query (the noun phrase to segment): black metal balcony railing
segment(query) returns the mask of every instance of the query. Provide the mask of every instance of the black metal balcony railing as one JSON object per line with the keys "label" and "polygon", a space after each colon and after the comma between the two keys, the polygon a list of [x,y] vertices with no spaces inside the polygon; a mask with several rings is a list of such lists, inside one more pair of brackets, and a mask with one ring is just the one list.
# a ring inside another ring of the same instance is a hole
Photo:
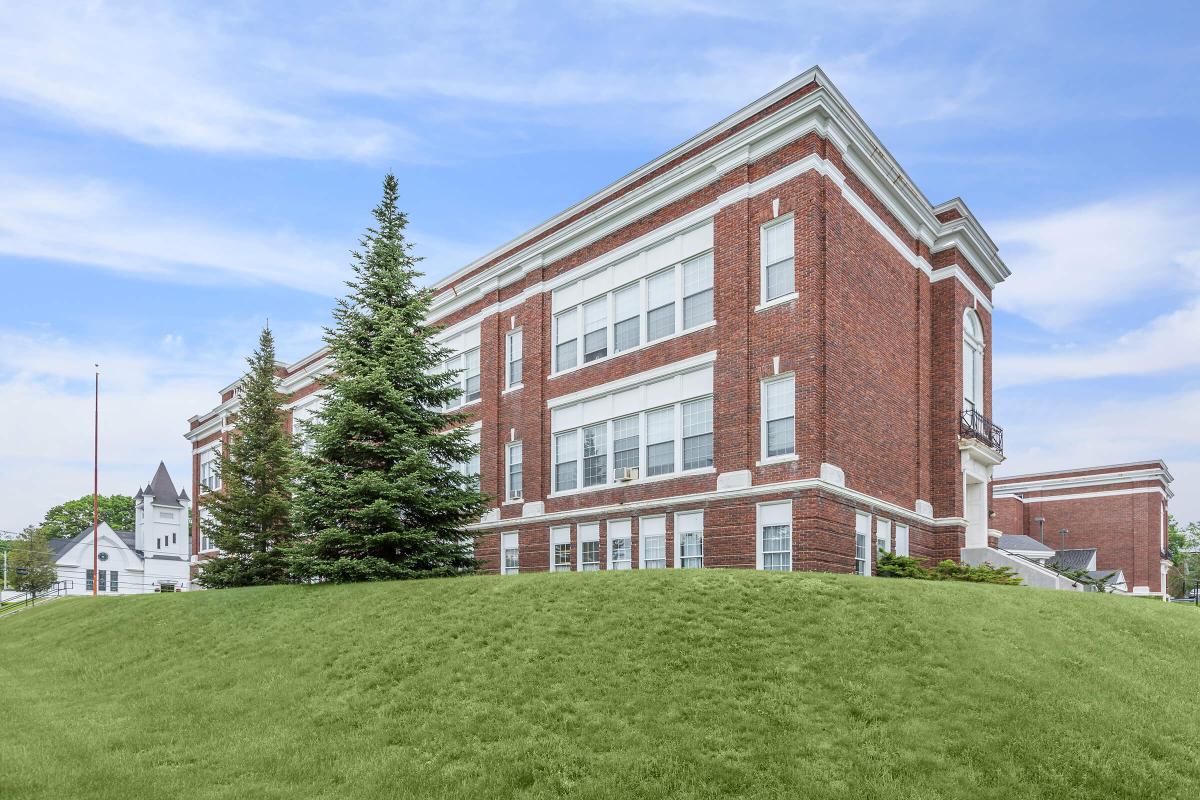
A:
{"label": "black metal balcony railing", "polygon": [[975,438],[999,453],[1003,454],[1003,429],[974,409],[967,409],[962,412],[960,419],[960,435],[966,438]]}

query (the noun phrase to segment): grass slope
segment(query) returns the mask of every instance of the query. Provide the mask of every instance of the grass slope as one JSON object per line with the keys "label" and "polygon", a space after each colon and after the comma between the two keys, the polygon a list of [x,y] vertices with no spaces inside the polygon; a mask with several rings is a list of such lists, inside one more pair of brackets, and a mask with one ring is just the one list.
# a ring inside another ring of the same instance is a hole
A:
{"label": "grass slope", "polygon": [[287,587],[97,600],[63,599],[0,622],[0,798],[699,797],[1177,797],[1200,786],[1200,720],[1191,708],[1200,693],[1200,618],[1194,609],[1117,598],[979,585],[710,570],[491,577],[349,586]]}

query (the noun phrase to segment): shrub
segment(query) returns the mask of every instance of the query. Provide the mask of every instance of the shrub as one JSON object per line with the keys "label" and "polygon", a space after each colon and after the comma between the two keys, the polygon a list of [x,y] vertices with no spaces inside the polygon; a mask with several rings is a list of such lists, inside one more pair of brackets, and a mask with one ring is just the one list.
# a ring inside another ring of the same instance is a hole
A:
{"label": "shrub", "polygon": [[923,566],[924,560],[919,558],[883,552],[877,555],[877,574],[882,577],[910,578],[920,580],[948,580],[1006,585],[1018,585],[1023,581],[1011,568],[1005,567],[996,568],[987,563],[977,566],[972,566],[955,562],[948,559],[941,562],[931,569]]}

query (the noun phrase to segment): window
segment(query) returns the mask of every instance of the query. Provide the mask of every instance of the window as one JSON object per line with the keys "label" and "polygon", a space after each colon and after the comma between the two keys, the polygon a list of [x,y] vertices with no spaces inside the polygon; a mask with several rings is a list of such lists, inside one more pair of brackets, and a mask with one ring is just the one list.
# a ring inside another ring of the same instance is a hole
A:
{"label": "window", "polygon": [[897,523],[895,527],[895,554],[898,556],[909,556],[910,552],[909,547],[909,525]]}
{"label": "window", "polygon": [[963,388],[964,410],[982,412],[983,402],[983,354],[984,348],[983,331],[976,312],[972,309],[967,309],[964,314],[963,323]]}
{"label": "window", "polygon": [[507,447],[507,472],[506,499],[511,500],[520,500],[523,496],[523,446],[521,442],[512,442]]}
{"label": "window", "polygon": [[714,318],[714,276],[712,251],[709,251],[598,296],[587,297],[586,301],[559,312],[555,318],[554,341],[554,371],[559,372],[602,359],[695,328],[711,324]]}
{"label": "window", "polygon": [[156,538],[156,549],[161,549],[162,545],[161,542],[161,538]]}
{"label": "window", "polygon": [[861,575],[869,575],[871,570],[870,561],[870,554],[871,516],[862,512],[856,512],[855,543],[855,573]]}
{"label": "window", "polygon": [[87,569],[85,575],[85,589],[88,591],[92,591],[94,587],[94,571],[91,569]]}
{"label": "window", "polygon": [[202,492],[207,491],[219,491],[221,487],[221,480],[216,468],[217,456],[217,451],[213,449],[205,452],[201,457],[200,472],[200,488]]}
{"label": "window", "polygon": [[683,328],[686,330],[713,320],[713,265],[711,253],[707,253],[682,265],[683,295]]}
{"label": "window", "polygon": [[115,592],[119,591],[118,571],[109,571],[109,591]]}
{"label": "window", "polygon": [[674,472],[674,407],[670,407],[646,413],[647,463],[647,475],[652,476]]}
{"label": "window", "polygon": [[444,406],[443,410],[447,410],[457,408],[479,399],[481,395],[480,386],[480,352],[478,346],[463,353],[454,356],[446,360],[441,366],[441,371],[456,374],[450,386],[457,388],[459,392],[455,399],[451,400]]}
{"label": "window", "polygon": [[675,332],[675,310],[676,284],[675,271],[671,269],[657,273],[646,280],[647,292],[647,341],[651,341],[671,335]]}
{"label": "window", "polygon": [[577,464],[577,435],[576,431],[555,435],[555,491],[562,491],[574,489],[578,487]]}
{"label": "window", "polygon": [[501,537],[501,573],[505,575],[519,573],[519,533],[504,533]]}
{"label": "window", "polygon": [[607,296],[583,305],[584,335],[584,363],[590,362],[606,357],[608,353]]}
{"label": "window", "polygon": [[794,247],[794,220],[791,216],[768,223],[761,228],[762,299],[764,303],[795,292]]}
{"label": "window", "polygon": [[601,423],[583,428],[583,486],[587,487],[608,483],[607,464],[607,423]]}
{"label": "window", "polygon": [[628,570],[632,568],[631,549],[631,520],[610,520],[607,525],[608,539],[608,570]]}
{"label": "window", "polygon": [[555,365],[557,370],[561,371],[575,367],[578,362],[578,335],[579,313],[577,308],[558,315],[555,319]]}
{"label": "window", "polygon": [[676,564],[682,568],[698,568],[703,566],[703,522],[704,516],[702,511],[677,513],[675,517],[676,543]]}
{"label": "window", "polygon": [[201,539],[201,552],[208,551],[216,549],[210,536],[206,534],[202,534]]}
{"label": "window", "polygon": [[550,532],[551,553],[550,572],[562,571],[572,571],[572,555],[571,532],[570,526],[552,528]]}
{"label": "window", "polygon": [[889,520],[879,519],[876,522],[876,549],[877,553],[887,553],[891,551],[891,523]]}
{"label": "window", "polygon": [[640,344],[641,309],[639,284],[633,284],[616,291],[614,295],[614,352],[621,352],[636,347]]}
{"label": "window", "polygon": [[794,375],[790,375],[765,381],[762,389],[763,441],[764,458],[771,458],[793,454],[795,450],[795,408]]}
{"label": "window", "polygon": [[177,543],[177,534],[172,532],[171,537],[171,543],[173,544]]}
{"label": "window", "polygon": [[627,479],[669,475],[673,473],[712,468],[714,463],[712,396],[707,396],[554,434],[554,493],[626,482],[625,470],[634,470]]}
{"label": "window", "polygon": [[467,434],[468,442],[474,447],[473,452],[466,461],[455,463],[454,470],[467,477],[473,477],[476,488],[479,488],[480,462],[480,451],[481,431],[478,429],[474,429]]}
{"label": "window", "polygon": [[107,570],[100,570],[98,573],[99,578],[98,581],[98,591],[107,591]]}
{"label": "window", "polygon": [[639,465],[640,439],[640,419],[638,415],[634,415],[613,420],[613,461],[617,479],[621,479],[625,468],[630,468],[636,469]]}
{"label": "window", "polygon": [[510,388],[521,385],[523,381],[523,331],[519,329],[508,333],[506,337],[506,362],[507,366],[506,377],[506,387]]}
{"label": "window", "polygon": [[681,404],[682,422],[682,470],[688,470],[713,466],[713,432],[712,397],[699,399]]}
{"label": "window", "polygon": [[758,567],[763,570],[782,571],[792,571],[792,505],[790,501],[759,504],[757,508],[758,544],[759,556]]}
{"label": "window", "polygon": [[598,571],[600,566],[599,545],[599,523],[586,523],[578,526],[580,544],[579,559],[579,571]]}
{"label": "window", "polygon": [[641,568],[648,569],[666,568],[666,556],[665,517],[643,517],[640,521],[640,542]]}

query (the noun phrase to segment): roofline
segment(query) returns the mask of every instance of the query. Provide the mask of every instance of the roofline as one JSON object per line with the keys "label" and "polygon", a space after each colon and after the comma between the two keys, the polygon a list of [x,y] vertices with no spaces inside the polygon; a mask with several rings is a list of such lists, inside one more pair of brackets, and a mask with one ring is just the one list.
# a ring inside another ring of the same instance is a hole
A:
{"label": "roofline", "polygon": [[[937,225],[935,207],[823,70],[816,64],[807,70],[666,152],[539,224],[435,282],[430,288],[436,294],[498,258],[517,255],[533,239],[682,155],[743,122],[811,83],[826,91],[836,107],[869,143],[868,156],[882,162],[882,166],[893,173],[893,183],[901,183],[925,205],[922,209],[931,225]],[[1012,273],[995,254],[996,246],[960,198],[955,198],[945,204],[959,202],[964,218],[960,222],[970,227],[973,234],[980,235],[992,250],[992,258],[998,266],[996,270],[1001,280]],[[973,264],[977,269],[984,270],[984,264]]]}
{"label": "roofline", "polygon": [[1116,471],[1153,464],[1158,464],[1167,482],[1173,482],[1173,478],[1164,460],[1160,459],[1147,459],[1147,460],[1107,465],[1103,465],[1062,469],[1001,476],[995,476],[992,481],[993,485],[1012,481],[1082,472],[1095,472],[1098,474],[1078,477],[1098,477],[1102,474],[1101,470],[1107,470]]}

